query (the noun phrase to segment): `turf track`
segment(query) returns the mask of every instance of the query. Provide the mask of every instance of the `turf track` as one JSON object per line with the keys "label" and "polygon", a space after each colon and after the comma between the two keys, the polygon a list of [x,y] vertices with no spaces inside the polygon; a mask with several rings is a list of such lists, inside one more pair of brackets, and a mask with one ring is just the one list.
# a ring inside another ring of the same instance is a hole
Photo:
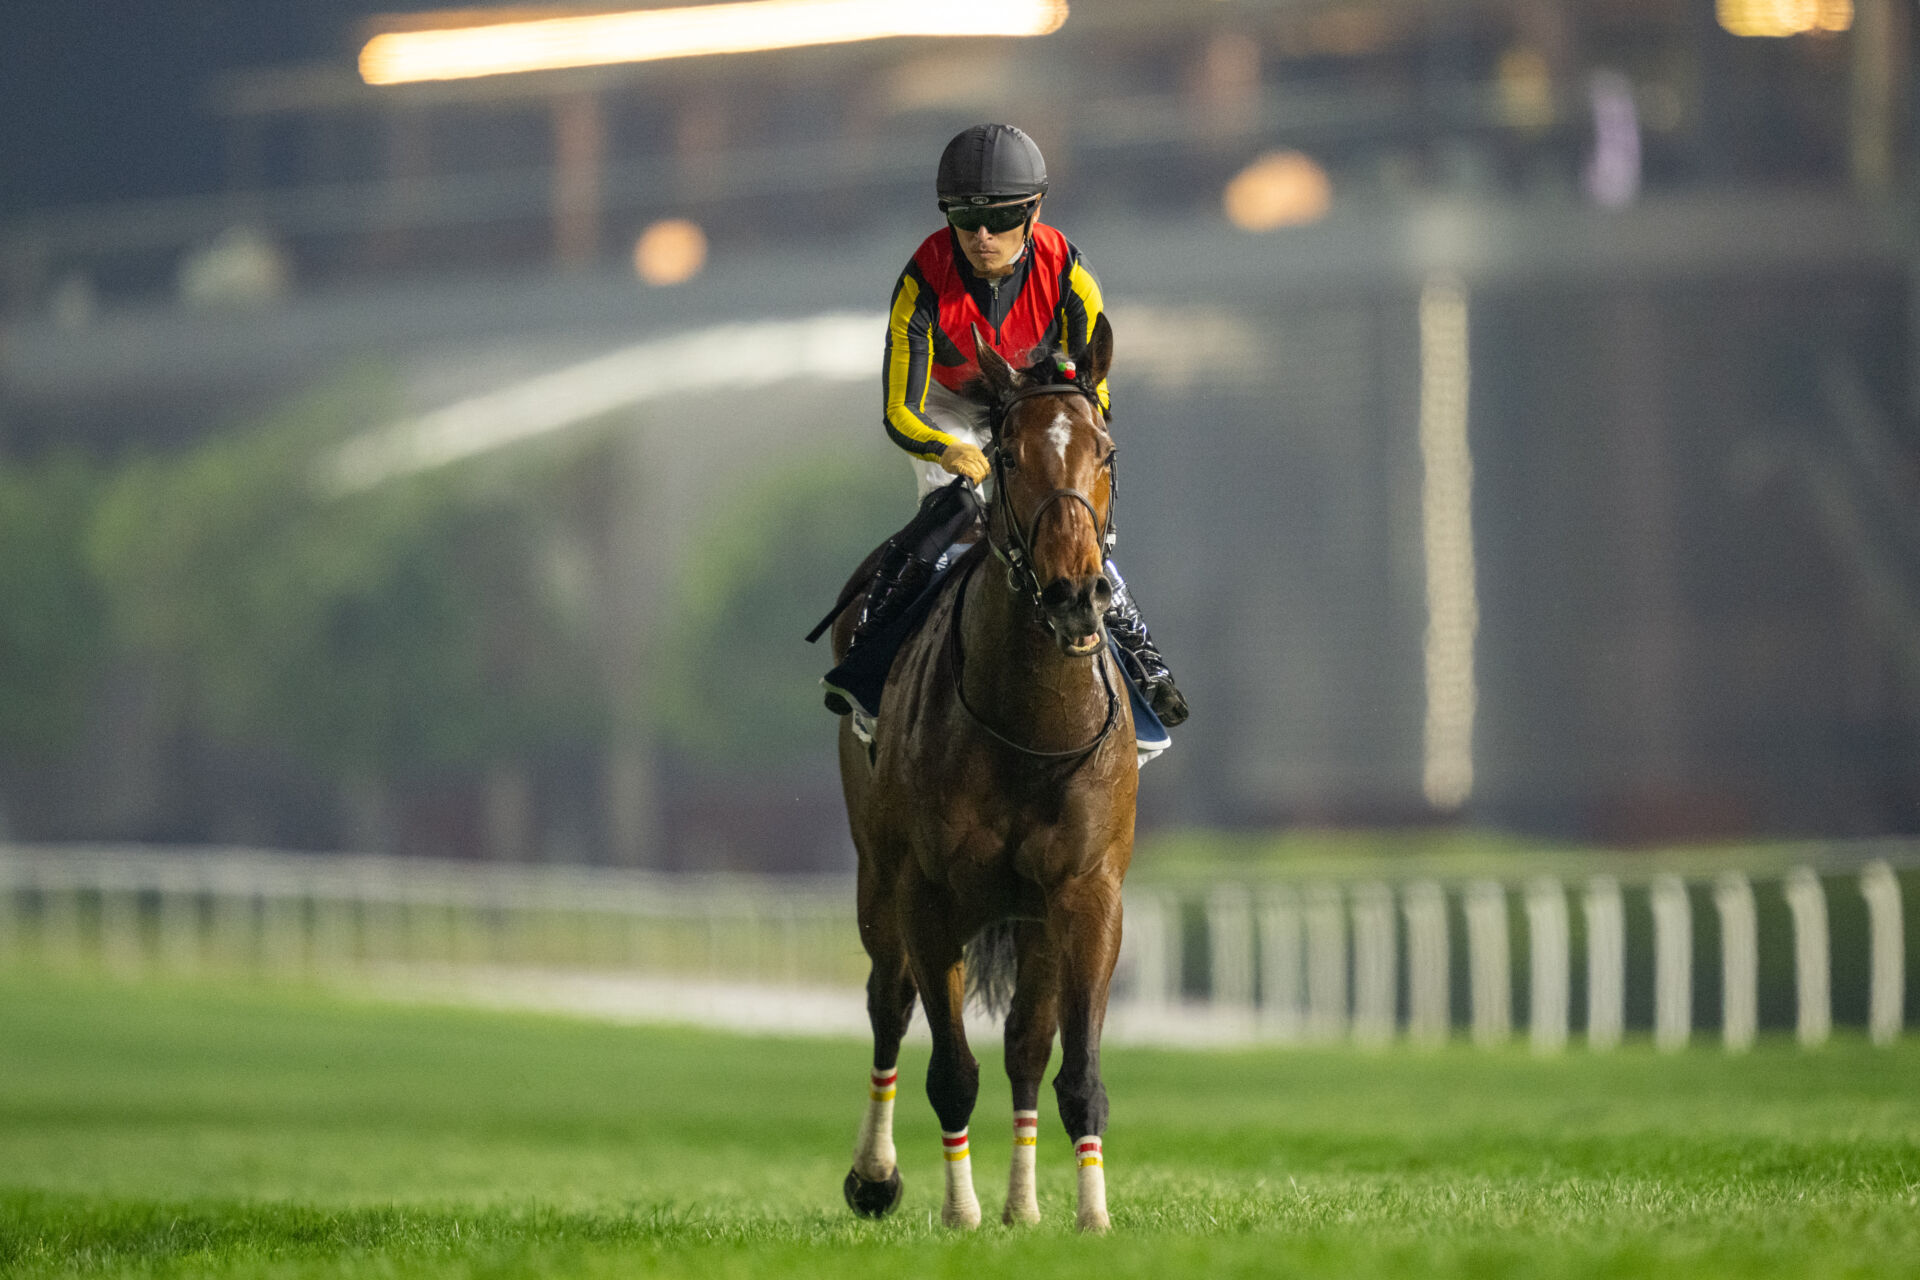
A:
{"label": "turf track", "polygon": [[[1812,1056],[1775,1042],[1737,1061],[1706,1049],[1666,1058],[1635,1044],[1610,1057],[1536,1062],[1522,1052],[1109,1052],[1114,1118],[1107,1145],[1116,1232],[1104,1241],[1073,1237],[1067,1144],[1043,1096],[1041,1229],[952,1238],[930,1222],[940,1178],[935,1125],[917,1090],[925,1049],[906,1057],[899,1128],[907,1202],[886,1224],[854,1222],[837,1195],[861,1099],[864,1048],[851,1042],[752,1039],[534,1017],[369,1005],[259,988],[130,987],[0,978],[0,1275],[355,1276],[904,1276],[1461,1275],[1920,1275],[1920,1044],[1885,1052],[1846,1040]],[[983,1204],[996,1217],[1007,1152],[1006,1093],[995,1053],[986,1053],[973,1150]]]}

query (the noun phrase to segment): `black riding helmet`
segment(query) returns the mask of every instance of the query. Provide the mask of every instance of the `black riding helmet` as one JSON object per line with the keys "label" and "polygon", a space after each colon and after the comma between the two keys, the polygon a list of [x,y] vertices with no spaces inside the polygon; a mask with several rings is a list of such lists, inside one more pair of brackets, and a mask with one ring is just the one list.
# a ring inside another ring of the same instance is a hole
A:
{"label": "black riding helmet", "polygon": [[1003,124],[980,124],[955,135],[943,151],[937,171],[936,186],[939,208],[944,212],[956,205],[986,206],[1037,199],[1047,191],[1048,179],[1044,157],[1032,139],[1019,128]]}

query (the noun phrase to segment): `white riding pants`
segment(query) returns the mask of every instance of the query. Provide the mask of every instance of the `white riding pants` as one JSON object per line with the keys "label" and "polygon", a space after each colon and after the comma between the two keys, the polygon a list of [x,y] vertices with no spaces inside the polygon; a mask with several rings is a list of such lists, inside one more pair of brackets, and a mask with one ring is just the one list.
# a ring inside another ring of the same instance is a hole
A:
{"label": "white riding pants", "polygon": [[[924,416],[938,429],[956,439],[984,449],[989,438],[988,412],[986,408],[950,390],[938,382],[930,382],[925,402]],[[914,473],[918,500],[924,500],[928,494],[951,483],[955,477],[938,463],[910,457],[908,461]]]}

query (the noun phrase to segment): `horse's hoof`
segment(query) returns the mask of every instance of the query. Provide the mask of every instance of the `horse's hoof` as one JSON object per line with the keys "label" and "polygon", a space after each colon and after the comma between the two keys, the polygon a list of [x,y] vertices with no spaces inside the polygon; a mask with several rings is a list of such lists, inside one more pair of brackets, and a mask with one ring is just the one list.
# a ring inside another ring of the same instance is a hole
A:
{"label": "horse's hoof", "polygon": [[877,1181],[866,1180],[855,1170],[850,1170],[844,1183],[843,1190],[848,1205],[857,1215],[869,1218],[881,1218],[892,1212],[898,1206],[903,1194],[902,1179],[897,1166],[886,1179]]}
{"label": "horse's hoof", "polygon": [[1003,1225],[1014,1226],[1038,1224],[1041,1220],[1041,1215],[1036,1203],[1017,1203],[1010,1199],[1005,1206],[1002,1217]]}
{"label": "horse's hoof", "polygon": [[1098,1212],[1081,1212],[1078,1216],[1076,1226],[1080,1232],[1088,1234],[1106,1234],[1110,1228],[1110,1219],[1105,1211]]}

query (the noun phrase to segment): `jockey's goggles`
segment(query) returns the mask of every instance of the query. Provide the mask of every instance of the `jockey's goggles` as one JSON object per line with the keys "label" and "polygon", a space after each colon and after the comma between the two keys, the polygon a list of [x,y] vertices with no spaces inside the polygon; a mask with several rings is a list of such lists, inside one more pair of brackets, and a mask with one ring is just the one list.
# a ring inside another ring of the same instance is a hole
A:
{"label": "jockey's goggles", "polygon": [[1005,233],[1025,223],[1031,215],[1036,202],[1029,200],[1018,203],[979,207],[964,205],[956,205],[945,210],[948,222],[956,231],[971,232],[983,228],[994,234]]}

